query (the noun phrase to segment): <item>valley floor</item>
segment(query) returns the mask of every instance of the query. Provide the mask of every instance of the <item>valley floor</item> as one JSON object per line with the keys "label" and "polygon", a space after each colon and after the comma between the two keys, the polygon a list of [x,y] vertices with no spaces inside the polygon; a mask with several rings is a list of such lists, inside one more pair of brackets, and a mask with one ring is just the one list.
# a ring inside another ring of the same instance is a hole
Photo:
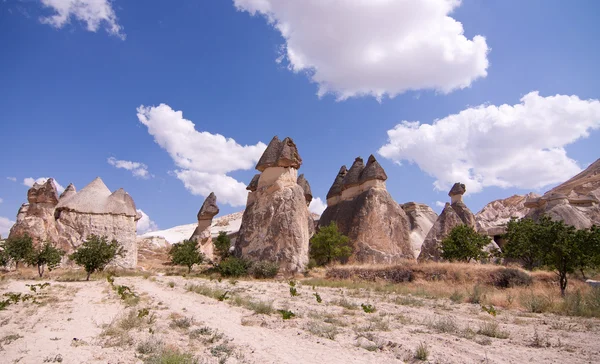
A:
{"label": "valley floor", "polygon": [[[447,299],[431,299],[353,288],[330,288],[313,286],[309,280],[299,280],[295,287],[299,295],[291,297],[289,281],[215,280],[174,276],[115,277],[114,290],[107,280],[84,282],[51,282],[50,286],[31,292],[28,285],[44,282],[6,279],[0,283],[0,291],[30,294],[36,299],[10,305],[0,312],[0,361],[4,363],[38,363],[47,362],[80,363],[380,363],[415,362],[447,363],[600,363],[600,320],[528,313],[510,309],[499,309],[495,317],[483,311],[480,305],[453,302]],[[128,286],[137,297],[119,298],[118,286]],[[284,320],[279,310],[291,311],[295,317]],[[366,313],[360,304],[373,306],[376,312]],[[316,292],[323,300],[318,304]]]}

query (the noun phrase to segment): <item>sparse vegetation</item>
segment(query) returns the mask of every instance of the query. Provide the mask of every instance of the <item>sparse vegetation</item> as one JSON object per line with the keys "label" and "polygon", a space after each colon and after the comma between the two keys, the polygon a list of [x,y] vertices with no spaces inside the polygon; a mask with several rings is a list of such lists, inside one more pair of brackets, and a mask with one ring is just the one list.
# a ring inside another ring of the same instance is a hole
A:
{"label": "sparse vegetation", "polygon": [[169,251],[169,255],[171,258],[171,263],[175,265],[186,266],[188,269],[188,273],[191,272],[193,265],[197,264],[201,264],[204,260],[204,256],[198,249],[198,242],[195,240],[191,240],[187,239],[182,242],[178,243],[172,245]]}
{"label": "sparse vegetation", "polygon": [[532,284],[532,279],[530,275],[525,272],[518,269],[512,268],[504,268],[496,271],[492,273],[492,284],[497,287],[502,288],[510,288],[520,286],[528,286]]}
{"label": "sparse vegetation", "polygon": [[109,242],[106,236],[99,236],[92,234],[77,249],[74,253],[69,256],[69,259],[73,260],[77,265],[83,266],[87,274],[86,281],[89,281],[90,275],[98,270],[102,270],[118,256],[123,256],[125,252],[124,248],[114,239]]}
{"label": "sparse vegetation", "polygon": [[279,269],[279,265],[276,263],[265,261],[260,261],[258,262],[254,262],[251,266],[249,270],[250,275],[255,278],[260,279],[266,279],[273,278],[278,275]]}
{"label": "sparse vegetation", "polygon": [[296,316],[292,311],[282,309],[278,309],[280,310],[276,310],[282,315],[283,320],[287,320],[292,318]]}
{"label": "sparse vegetation", "polygon": [[361,307],[365,313],[374,313],[376,310],[375,306],[374,306],[370,304],[361,304]]}
{"label": "sparse vegetation", "polygon": [[221,275],[227,277],[239,277],[248,275],[248,272],[253,262],[243,258],[232,257],[230,256],[221,261],[218,266],[218,270]]}
{"label": "sparse vegetation", "polygon": [[423,342],[421,342],[415,351],[414,358],[421,361],[425,361],[428,359],[429,355],[429,348],[427,344]]}
{"label": "sparse vegetation", "polygon": [[510,336],[508,332],[500,330],[497,322],[492,321],[488,322],[485,322],[481,324],[477,332],[478,334],[490,337],[504,339],[508,338]]}

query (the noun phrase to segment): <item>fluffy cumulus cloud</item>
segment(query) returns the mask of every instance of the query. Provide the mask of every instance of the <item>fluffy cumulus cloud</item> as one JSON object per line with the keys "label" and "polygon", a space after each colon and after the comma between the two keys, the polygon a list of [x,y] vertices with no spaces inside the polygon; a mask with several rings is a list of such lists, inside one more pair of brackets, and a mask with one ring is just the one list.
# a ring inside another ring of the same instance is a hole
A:
{"label": "fluffy cumulus cloud", "polygon": [[[30,177],[23,179],[23,185],[27,186],[28,187],[32,187],[35,183],[42,184],[47,183],[45,182],[49,179],[46,177],[42,177],[35,179]],[[56,179],[54,179],[54,183],[57,189],[58,193],[62,193],[65,189],[62,185],[60,185]]]}
{"label": "fluffy cumulus cloud", "polygon": [[6,176],[7,180],[13,181],[11,182],[15,182],[17,181],[16,177],[7,177]]}
{"label": "fluffy cumulus cloud", "polygon": [[73,19],[81,22],[85,24],[88,31],[96,32],[102,24],[107,32],[124,40],[125,36],[122,26],[119,25],[116,15],[109,0],[40,0],[44,6],[53,10],[54,14],[50,16],[39,18],[42,23],[51,25],[56,28],[61,28]]}
{"label": "fluffy cumulus cloud", "polygon": [[138,234],[142,234],[158,230],[158,227],[156,223],[150,219],[150,217],[142,210],[137,208],[137,212],[143,216],[137,222],[137,232]]}
{"label": "fluffy cumulus cloud", "polygon": [[310,212],[320,215],[321,215],[326,208],[327,206],[318,196],[311,201],[309,208]]}
{"label": "fluffy cumulus cloud", "polygon": [[0,235],[2,238],[6,238],[8,236],[10,229],[15,222],[10,220],[9,219],[4,217],[0,217]]}
{"label": "fluffy cumulus cloud", "polygon": [[278,62],[285,62],[292,72],[306,72],[312,81],[318,84],[318,96],[333,92],[340,100],[355,96],[370,95],[380,99],[385,95],[392,97],[408,90],[433,89],[444,93],[467,87],[476,79],[487,75],[489,49],[483,36],[477,35],[470,39],[464,36],[462,24],[448,15],[461,4],[461,0],[422,0],[416,1],[394,0],[304,0],[300,1],[278,0],[233,0],[237,9],[254,15],[261,14],[285,39]]}
{"label": "fluffy cumulus cloud", "polygon": [[436,207],[445,207],[445,203],[441,201],[436,201],[435,203]]}
{"label": "fluffy cumulus cloud", "polygon": [[379,154],[398,163],[405,161],[418,164],[421,169],[437,179],[434,184],[436,189],[447,190],[455,182],[459,181],[467,184],[467,192],[478,192],[489,185],[503,188],[516,187],[523,189],[537,189],[552,184],[562,182],[579,172],[580,168],[576,162],[567,156],[565,146],[589,135],[590,131],[600,128],[600,100],[583,100],[576,96],[559,95],[544,97],[537,92],[531,92],[521,98],[520,103],[515,105],[484,105],[468,108],[456,114],[434,121],[432,125],[405,121],[388,131],[389,142],[379,149]]}
{"label": "fluffy cumulus cloud", "polygon": [[139,178],[146,179],[150,178],[151,174],[148,171],[148,166],[142,163],[124,160],[118,160],[114,157],[110,157],[106,160],[109,164],[119,169],[124,169],[132,172],[132,175]]}
{"label": "fluffy cumulus cloud", "polygon": [[233,206],[245,206],[247,193],[245,189],[246,185],[227,175],[229,172],[252,169],[267,146],[262,141],[255,145],[245,146],[240,145],[233,139],[203,131],[197,131],[193,122],[183,118],[182,111],[176,111],[166,104],[151,107],[141,106],[137,109],[137,115],[140,122],[145,125],[157,144],[169,153],[178,169],[173,172],[192,194],[206,196],[211,192],[215,193],[220,201]]}

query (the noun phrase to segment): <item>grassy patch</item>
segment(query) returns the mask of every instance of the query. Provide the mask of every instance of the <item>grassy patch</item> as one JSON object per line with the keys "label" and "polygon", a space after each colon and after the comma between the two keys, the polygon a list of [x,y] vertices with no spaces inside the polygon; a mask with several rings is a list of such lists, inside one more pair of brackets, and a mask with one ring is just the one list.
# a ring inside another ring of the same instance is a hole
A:
{"label": "grassy patch", "polygon": [[499,327],[498,323],[493,321],[491,322],[485,322],[481,324],[477,332],[478,334],[490,337],[502,339],[505,339],[509,337],[509,333],[506,331],[500,330]]}
{"label": "grassy patch", "polygon": [[429,348],[427,344],[422,342],[417,347],[415,351],[414,358],[421,361],[425,361],[428,359],[429,355]]}

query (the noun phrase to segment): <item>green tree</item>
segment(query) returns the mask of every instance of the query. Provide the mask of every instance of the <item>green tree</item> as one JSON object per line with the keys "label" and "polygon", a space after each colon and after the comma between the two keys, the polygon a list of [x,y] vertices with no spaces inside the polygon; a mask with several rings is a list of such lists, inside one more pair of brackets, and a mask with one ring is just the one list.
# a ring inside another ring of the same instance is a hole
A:
{"label": "green tree", "polygon": [[336,260],[341,261],[349,258],[352,253],[352,248],[349,242],[349,238],[339,232],[336,223],[332,222],[327,226],[321,227],[317,233],[310,239],[310,257],[316,261],[317,265],[326,265]]}
{"label": "green tree", "polygon": [[4,247],[5,252],[8,257],[15,262],[15,268],[18,269],[19,263],[26,260],[31,254],[33,250],[33,242],[31,238],[28,234],[24,234],[23,236],[11,238],[6,241]]}
{"label": "green tree", "polygon": [[214,241],[214,245],[216,253],[217,256],[222,260],[223,260],[229,256],[229,252],[231,245],[231,239],[228,237],[226,232],[222,231],[220,231],[217,237]]}
{"label": "green tree", "polygon": [[33,249],[32,253],[30,255],[27,259],[28,264],[37,266],[39,276],[42,277],[44,272],[44,268],[47,266],[48,270],[51,271],[58,266],[59,266],[62,258],[65,254],[65,252],[55,247],[49,242],[45,242],[45,243],[38,247]]}
{"label": "green tree", "polygon": [[99,236],[92,234],[77,249],[74,253],[69,256],[69,259],[73,260],[77,265],[83,266],[87,274],[86,281],[89,281],[90,275],[96,271],[102,270],[118,256],[123,256],[126,251],[124,249],[115,239],[109,242],[107,236]]}
{"label": "green tree", "polygon": [[0,266],[2,267],[6,267],[4,266],[8,265],[10,259],[9,258],[5,250],[4,243],[3,243],[1,244],[0,245]]}
{"label": "green tree", "polygon": [[198,243],[196,240],[185,240],[179,243],[173,244],[168,254],[171,256],[171,262],[176,265],[188,266],[188,273],[191,272],[191,269],[194,264],[201,264],[204,260],[204,255],[200,252],[199,252],[197,247]]}
{"label": "green tree", "polygon": [[469,262],[473,259],[478,260],[486,258],[489,254],[482,249],[491,242],[487,236],[477,233],[473,228],[466,225],[458,225],[452,229],[449,235],[442,241],[441,248],[441,258],[451,261],[460,261]]}
{"label": "green tree", "polygon": [[503,249],[503,256],[507,258],[517,259],[522,261],[524,268],[531,270],[536,267],[541,265],[543,261],[543,248],[546,238],[547,231],[543,231],[543,226],[528,218],[519,220],[513,219],[507,223],[507,232],[505,236],[507,242]]}

